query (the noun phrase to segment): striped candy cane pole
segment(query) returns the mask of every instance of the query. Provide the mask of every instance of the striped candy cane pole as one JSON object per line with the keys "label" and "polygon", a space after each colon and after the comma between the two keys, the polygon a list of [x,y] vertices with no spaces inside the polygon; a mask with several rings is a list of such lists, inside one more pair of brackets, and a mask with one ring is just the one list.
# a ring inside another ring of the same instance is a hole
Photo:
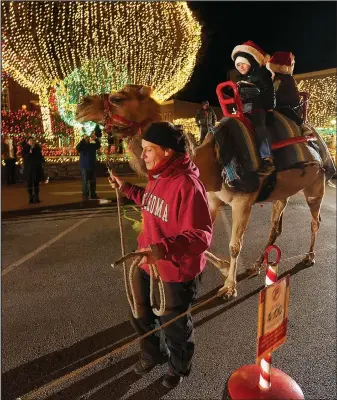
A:
{"label": "striped candy cane pole", "polygon": [[[265,257],[264,261],[267,265],[267,268],[265,284],[266,287],[271,285],[277,282],[277,275],[278,265],[277,265],[279,261],[281,256],[281,252],[278,246],[273,245],[268,247],[265,251]],[[269,354],[263,358],[260,363],[260,371],[259,386],[261,390],[268,390],[271,385],[271,376],[272,356],[273,355]],[[275,265],[270,263],[268,259],[269,252],[276,249],[277,255],[277,259]]]}

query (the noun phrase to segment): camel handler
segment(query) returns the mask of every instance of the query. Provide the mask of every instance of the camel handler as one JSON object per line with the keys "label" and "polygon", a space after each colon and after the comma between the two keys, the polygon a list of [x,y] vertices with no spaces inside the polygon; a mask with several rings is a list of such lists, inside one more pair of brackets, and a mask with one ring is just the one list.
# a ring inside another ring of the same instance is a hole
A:
{"label": "camel handler", "polygon": [[[142,152],[141,156],[145,163],[149,180],[145,189],[122,181],[118,176],[111,174],[109,180],[114,189],[116,184],[120,191],[142,208],[143,229],[138,238],[138,251],[146,251],[147,255],[140,260],[135,279],[135,289],[139,304],[140,318],[131,317],[131,322],[139,337],[155,328],[156,319],[160,318],[160,325],[165,323],[188,310],[197,295],[200,274],[204,269],[206,261],[204,253],[210,245],[212,237],[212,223],[204,186],[199,179],[199,171],[188,155],[188,140],[181,129],[168,122],[154,122],[142,136]],[[185,376],[189,376],[194,347],[192,316],[188,314],[163,329],[169,360],[169,368],[162,382],[164,386],[171,389],[180,384]],[[141,340],[141,357],[134,367],[135,374],[142,375],[147,373],[160,363],[164,363],[164,356],[160,350],[160,338],[154,334]],[[166,301],[166,312],[159,318],[153,313],[150,303],[150,289],[149,264],[156,263],[159,274],[164,282]]]}

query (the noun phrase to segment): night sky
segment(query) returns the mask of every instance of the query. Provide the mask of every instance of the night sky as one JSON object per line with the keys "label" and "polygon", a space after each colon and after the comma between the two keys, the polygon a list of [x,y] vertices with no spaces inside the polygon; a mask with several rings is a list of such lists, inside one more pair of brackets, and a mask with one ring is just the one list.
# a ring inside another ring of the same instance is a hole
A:
{"label": "night sky", "polygon": [[190,81],[183,90],[173,97],[177,99],[194,102],[200,102],[206,99],[210,101],[211,105],[219,106],[215,92],[217,84],[226,80],[227,72],[234,67],[231,57],[231,53],[234,47],[248,40],[252,40],[271,55],[276,51],[291,51],[295,56],[295,74],[337,67],[336,36],[336,15],[337,11],[336,2],[308,2],[304,1],[294,2],[254,2],[207,2],[188,2],[203,26],[203,33],[206,40],[203,50]]}

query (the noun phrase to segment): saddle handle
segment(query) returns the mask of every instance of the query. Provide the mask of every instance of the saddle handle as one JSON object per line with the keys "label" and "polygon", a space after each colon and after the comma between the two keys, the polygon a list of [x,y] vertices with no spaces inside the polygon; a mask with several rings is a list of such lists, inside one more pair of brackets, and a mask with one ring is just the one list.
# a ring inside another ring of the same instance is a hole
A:
{"label": "saddle handle", "polygon": [[303,122],[306,123],[307,121],[308,114],[309,100],[310,94],[307,92],[301,91],[303,92],[299,92],[299,94],[301,98],[301,102],[303,109]]}
{"label": "saddle handle", "polygon": [[[237,84],[231,81],[227,81],[221,83],[217,85],[216,92],[224,117],[237,118],[244,122],[245,118],[243,112],[242,102],[239,93],[238,89]],[[226,96],[223,94],[223,90],[225,87],[229,87],[233,89],[234,97]],[[237,109],[236,113],[230,113],[227,108],[227,105],[232,105],[230,104],[236,105]]]}

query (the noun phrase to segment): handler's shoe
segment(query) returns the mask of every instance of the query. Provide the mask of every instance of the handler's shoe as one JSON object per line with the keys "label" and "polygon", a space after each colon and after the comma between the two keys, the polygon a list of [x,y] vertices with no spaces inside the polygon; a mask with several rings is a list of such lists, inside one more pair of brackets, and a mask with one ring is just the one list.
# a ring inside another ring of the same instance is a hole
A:
{"label": "handler's shoe", "polygon": [[167,373],[166,373],[162,382],[162,385],[167,388],[170,389],[172,389],[178,386],[183,380],[183,376],[178,375],[173,371],[170,368]]}
{"label": "handler's shoe", "polygon": [[136,374],[139,375],[145,375],[158,365],[164,362],[164,357],[160,357],[153,360],[147,360],[141,357],[137,363],[135,364],[133,369]]}

